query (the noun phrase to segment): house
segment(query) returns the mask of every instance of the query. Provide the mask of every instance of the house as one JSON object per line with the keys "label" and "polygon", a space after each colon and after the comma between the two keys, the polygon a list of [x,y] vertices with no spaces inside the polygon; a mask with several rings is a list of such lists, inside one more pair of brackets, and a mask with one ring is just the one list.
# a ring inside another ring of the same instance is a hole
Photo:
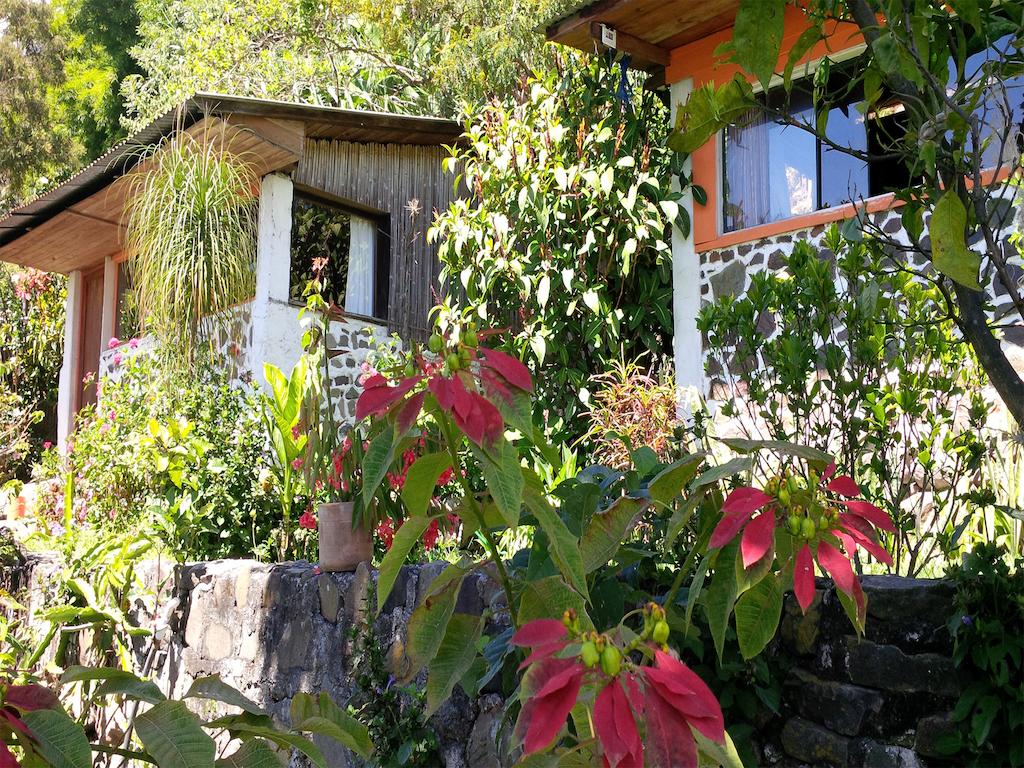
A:
{"label": "house", "polygon": [[[868,163],[833,150],[810,133],[762,119],[744,126],[727,128],[694,152],[687,161],[694,183],[706,190],[706,203],[697,206],[688,191],[683,202],[693,224],[689,236],[673,232],[674,353],[677,382],[714,395],[719,371],[705,371],[704,349],[696,320],[702,305],[726,295],[743,295],[756,271],[780,267],[798,239],[820,244],[827,226],[865,212],[888,234],[906,242],[898,207],[888,189],[901,184],[892,174],[907,174],[895,163],[883,161]],[[614,50],[629,56],[629,66],[650,72],[646,87],[668,86],[672,116],[693,90],[707,84],[724,85],[740,70],[715,51],[731,39],[739,0],[597,0],[574,10],[547,27],[547,39],[588,52]],[[826,40],[813,47],[795,64],[794,77],[809,77],[827,55],[834,73],[866,48],[862,37],[853,25],[835,24]],[[847,137],[853,149],[869,149],[883,132],[883,120],[895,118],[879,110],[867,119],[852,109],[834,109],[829,116],[829,131]],[[808,23],[798,7],[786,4],[780,56],[774,72],[781,72]],[[1010,123],[992,129],[1019,138],[1024,128],[1024,80],[1011,82],[1013,113]],[[1003,329],[1003,342],[1012,361],[1021,368],[1024,326]],[[994,285],[994,316],[1013,308],[1009,290],[997,279]],[[1021,263],[1010,239],[1014,219],[1007,216],[1000,245],[1016,266]],[[1009,184],[1004,195],[1020,209],[1021,189]],[[762,98],[770,99],[781,80],[777,75]],[[1015,266],[1018,283],[1023,273]],[[1010,35],[999,42],[1010,44]]]}
{"label": "house", "polygon": [[68,275],[63,367],[61,371],[57,420],[60,445],[72,430],[76,412],[96,399],[98,375],[112,372],[125,349],[116,343],[132,332],[124,328],[130,275],[122,248],[125,185],[114,183],[140,163],[140,149],[173,137],[177,131],[199,132],[215,126],[225,132],[231,153],[244,158],[260,181],[255,295],[233,310],[239,327],[231,351],[238,361],[234,371],[262,378],[262,362],[272,362],[289,371],[301,352],[297,313],[313,250],[322,255],[329,240],[330,273],[344,275],[344,286],[327,281],[325,293],[345,310],[345,317],[332,322],[334,345],[351,351],[333,360],[349,411],[354,401],[358,365],[368,349],[367,332],[383,338],[394,331],[404,338],[425,336],[438,270],[436,251],[425,238],[435,210],[447,208],[454,196],[452,180],[442,170],[442,159],[461,134],[460,125],[447,120],[322,107],[201,93],[134,134],[59,186],[14,210],[0,222],[0,260]]}

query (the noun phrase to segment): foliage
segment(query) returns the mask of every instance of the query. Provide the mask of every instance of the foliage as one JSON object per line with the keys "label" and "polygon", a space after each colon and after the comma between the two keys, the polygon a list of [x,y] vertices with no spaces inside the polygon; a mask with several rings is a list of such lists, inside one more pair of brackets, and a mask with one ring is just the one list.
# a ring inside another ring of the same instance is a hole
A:
{"label": "foliage", "polygon": [[454,204],[437,218],[430,237],[438,241],[443,280],[449,283],[450,312],[457,319],[513,327],[506,347],[528,362],[538,385],[538,407],[561,438],[580,437],[591,377],[611,369],[616,362],[650,352],[654,364],[671,351],[671,272],[668,234],[673,223],[688,227],[670,182],[682,163],[663,147],[666,121],[663,105],[651,91],[631,90],[631,81],[620,69],[597,61],[561,72],[550,71],[532,82],[528,101],[511,109],[493,103],[471,117],[466,142],[456,147],[444,165],[475,194]]}
{"label": "foliage", "polygon": [[[842,465],[855,472],[869,497],[880,501],[899,529],[892,545],[896,570],[913,575],[926,568],[937,554],[955,555],[958,535],[970,521],[973,502],[964,496],[987,451],[981,432],[989,412],[982,396],[982,377],[970,348],[963,344],[954,324],[943,316],[941,294],[935,286],[914,280],[906,273],[885,268],[887,258],[875,242],[845,239],[835,227],[827,233],[826,244],[836,260],[826,259],[805,242],[798,242],[780,272],[755,272],[747,292],[742,298],[724,297],[702,309],[697,326],[706,335],[713,373],[719,372],[728,388],[727,415],[738,416],[749,433],[805,444],[839,457]],[[972,481],[970,490],[982,490]]]}
{"label": "foliage", "polygon": [[423,718],[425,693],[416,687],[399,685],[391,673],[384,654],[384,647],[375,636],[371,624],[365,618],[361,621],[354,623],[349,632],[349,638],[352,648],[349,673],[354,684],[354,693],[348,704],[348,712],[365,725],[375,746],[374,763],[382,768],[396,768],[402,766],[430,768],[442,763],[435,731],[426,725]]}
{"label": "foliage", "polygon": [[32,461],[38,456],[44,442],[54,439],[57,384],[62,361],[65,285],[64,278],[30,269],[21,270],[0,264],[0,400],[4,404],[0,408],[0,486],[15,477],[25,480]]}
{"label": "foliage", "polygon": [[282,521],[278,541],[278,556],[282,561],[288,552],[295,520],[294,509],[297,496],[307,490],[302,484],[302,476],[300,472],[308,438],[303,432],[300,423],[308,386],[308,359],[302,355],[287,378],[276,365],[264,363],[264,376],[271,388],[271,396],[265,396],[265,421],[271,448],[271,457],[280,482],[278,498]]}
{"label": "foliage", "polygon": [[4,212],[18,200],[36,191],[74,162],[76,151],[67,127],[53,123],[50,90],[62,81],[65,41],[51,29],[53,12],[50,5],[29,0],[1,0],[0,10],[0,72],[4,73],[0,81],[0,213]]}
{"label": "foliage", "polygon": [[1024,691],[1020,683],[1024,668],[1024,640],[1018,630],[1024,622],[1024,559],[993,544],[981,544],[964,557],[963,563],[953,566],[948,572],[956,587],[956,609],[949,622],[949,630],[955,641],[954,659],[967,684],[954,710],[954,717],[959,724],[959,731],[939,745],[964,765],[981,766],[1004,760],[1010,766],[1024,766]]}
{"label": "foliage", "polygon": [[117,378],[103,379],[101,405],[84,409],[79,415],[77,429],[65,456],[50,451],[39,470],[40,479],[49,481],[50,492],[41,495],[39,513],[48,525],[64,525],[65,495],[71,500],[73,522],[101,532],[154,530],[180,559],[212,559],[231,556],[268,557],[272,531],[281,523],[272,500],[276,489],[264,453],[266,442],[259,396],[231,385],[225,374],[212,366],[188,376],[180,375],[171,387],[158,362],[140,350],[133,353],[127,343]]}
{"label": "foliage", "polygon": [[591,427],[584,439],[593,440],[596,445],[594,456],[597,463],[617,469],[626,469],[631,463],[630,452],[633,447],[647,446],[655,452],[660,460],[667,461],[673,450],[673,440],[680,428],[676,414],[678,404],[676,387],[670,375],[660,377],[654,372],[645,372],[638,361],[624,362],[619,360],[610,371],[596,375],[593,379],[595,390],[587,418]]}
{"label": "foliage", "polygon": [[198,136],[182,132],[145,151],[145,163],[122,181],[126,193],[124,243],[132,278],[133,294],[146,327],[162,341],[160,353],[191,366],[199,340],[205,337],[211,345],[233,325],[233,306],[252,297],[255,287],[257,205],[253,191],[259,187],[246,158],[230,153],[228,127],[206,128]]}
{"label": "foliage", "polygon": [[[196,679],[182,700],[168,700],[153,683],[123,670],[72,666],[61,677],[62,687],[80,686],[88,705],[87,716],[114,702],[133,707],[127,733],[133,732],[139,743],[121,747],[96,739],[93,743],[82,724],[68,715],[54,691],[36,684],[24,686],[4,685],[2,692],[5,718],[0,725],[0,756],[7,758],[5,764],[19,765],[8,745],[17,747],[24,754],[20,764],[48,766],[52,768],[89,768],[93,763],[92,753],[116,755],[166,768],[173,766],[213,768],[216,764],[282,766],[293,748],[319,768],[327,768],[326,758],[310,736],[328,738],[366,758],[374,751],[366,729],[334,704],[325,692],[317,698],[303,692],[293,696],[291,707],[291,728],[280,727],[263,709],[215,675]],[[212,701],[238,711],[206,722],[188,707],[187,701]],[[212,736],[221,732],[230,737],[218,746]],[[139,714],[138,703],[153,705]]]}
{"label": "foliage", "polygon": [[[928,3],[909,4],[896,0],[822,0],[799,5],[795,11],[808,28],[780,61],[786,0],[743,0],[738,7],[732,39],[718,50],[718,58],[728,57],[745,72],[719,88],[709,85],[699,88],[679,113],[672,144],[683,152],[693,151],[726,125],[759,114],[809,132],[828,142],[827,118],[831,110],[851,94],[864,93],[859,109],[865,116],[898,103],[901,120],[871,153],[834,143],[832,147],[860,159],[881,161],[906,170],[906,181],[895,189],[906,236],[886,232],[870,221],[862,207],[848,225],[851,231],[866,231],[891,248],[891,266],[941,290],[943,313],[952,317],[1017,424],[1024,423],[1024,381],[1008,360],[1000,344],[998,328],[1024,312],[1021,283],[1010,262],[1017,255],[1000,242],[1012,222],[1014,200],[1019,201],[1019,185],[992,183],[1021,169],[1019,100],[1024,64],[1019,31],[1024,23],[1024,2],[961,2],[939,9]],[[812,78],[794,78],[794,67],[831,34],[847,40],[852,33],[831,23],[838,18],[854,26],[868,46],[835,88],[829,86],[830,57],[826,57]],[[746,72],[767,88],[781,60],[785,96],[810,92],[814,114],[804,115],[786,105],[780,110],[766,108],[745,81]],[[1000,289],[1010,301],[997,319],[987,313]]]}

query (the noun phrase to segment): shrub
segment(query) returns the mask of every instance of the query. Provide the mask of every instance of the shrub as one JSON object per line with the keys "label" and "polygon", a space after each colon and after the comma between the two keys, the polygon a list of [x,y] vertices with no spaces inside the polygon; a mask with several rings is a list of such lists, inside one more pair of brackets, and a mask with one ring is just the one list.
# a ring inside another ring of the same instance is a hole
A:
{"label": "shrub", "polygon": [[596,61],[559,72],[548,72],[532,82],[528,101],[511,109],[493,103],[468,119],[467,140],[444,163],[475,194],[455,203],[438,217],[430,236],[440,242],[441,277],[449,283],[451,308],[486,324],[513,327],[505,346],[528,363],[538,384],[537,412],[548,420],[560,438],[578,438],[588,430],[580,416],[585,410],[591,376],[610,370],[616,361],[650,353],[655,363],[672,352],[670,225],[689,226],[669,184],[683,162],[664,146],[669,117],[657,94],[631,86],[619,68]]}
{"label": "shrub", "polygon": [[954,717],[960,726],[958,733],[939,744],[956,757],[958,764],[977,766],[1007,764],[1014,767],[1024,765],[1024,687],[1020,684],[1024,670],[1024,640],[1019,629],[1024,625],[1024,558],[1017,555],[1010,556],[1004,548],[991,544],[982,544],[964,557],[963,563],[950,569],[949,574],[956,586],[955,611],[949,622],[949,630],[955,641],[954,659],[967,684],[954,710]]}
{"label": "shrub", "polygon": [[[103,379],[99,404],[82,411],[66,458],[48,457],[43,474],[70,476],[75,518],[106,530],[124,530],[148,524],[180,558],[209,559],[232,556],[269,557],[272,530],[280,523],[280,513],[272,502],[274,480],[267,466],[261,404],[258,395],[231,385],[224,374],[210,366],[184,379],[172,380],[160,372],[151,358],[142,354],[128,355],[119,379]],[[49,516],[59,519],[63,500],[59,494]]]}
{"label": "shrub", "polygon": [[33,269],[19,270],[0,264],[0,485],[13,478],[27,480],[32,461],[37,458],[44,442],[54,438],[58,378],[62,361],[64,318],[65,280],[61,276],[44,273]]}
{"label": "shrub", "polygon": [[963,497],[967,478],[973,479],[987,450],[980,434],[988,411],[982,392],[984,380],[970,348],[963,343],[945,312],[938,288],[905,271],[893,270],[885,254],[872,242],[847,240],[833,227],[825,237],[834,261],[804,242],[797,243],[782,272],[756,272],[742,298],[724,297],[701,310],[698,327],[706,335],[711,375],[718,377],[717,393],[726,399],[724,409],[747,434],[807,444],[834,455],[855,475],[869,497],[881,503],[899,527],[893,546],[894,570],[912,575],[921,572],[942,551],[939,537],[960,526],[971,507]]}

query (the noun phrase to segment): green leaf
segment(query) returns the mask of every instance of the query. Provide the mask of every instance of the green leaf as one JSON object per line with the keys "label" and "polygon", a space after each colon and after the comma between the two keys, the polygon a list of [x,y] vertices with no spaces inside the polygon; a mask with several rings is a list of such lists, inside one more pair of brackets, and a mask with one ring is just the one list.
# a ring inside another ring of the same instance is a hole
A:
{"label": "green leaf", "polygon": [[534,619],[543,618],[561,617],[565,610],[569,608],[575,610],[580,618],[581,625],[588,629],[591,628],[591,621],[585,609],[583,598],[565,582],[562,577],[556,575],[528,582],[523,590],[519,605],[518,622],[520,626]]}
{"label": "green leaf", "polygon": [[508,527],[513,528],[518,525],[521,512],[524,480],[518,452],[513,444],[503,439],[498,442],[494,456],[471,444],[472,451],[479,462],[489,491],[497,507]]}
{"label": "green leaf", "polygon": [[679,153],[690,154],[702,146],[722,128],[739,119],[753,106],[751,85],[738,73],[734,78],[716,90],[713,85],[707,84],[694,90],[684,104],[680,105],[677,111],[675,128],[668,141],[669,147]]}
{"label": "green leaf", "polygon": [[196,678],[183,698],[201,698],[216,701],[236,707],[256,715],[268,714],[264,709],[230,685],[222,681],[218,673],[217,674]]}
{"label": "green leaf", "polygon": [[282,768],[283,761],[280,755],[265,740],[256,738],[246,741],[233,753],[216,761],[217,768]]}
{"label": "green leaf", "polygon": [[704,589],[704,597],[703,604],[719,661],[722,661],[725,639],[729,621],[737,595],[737,586],[735,576],[735,565],[739,548],[739,540],[735,539],[722,549],[721,549],[714,563],[714,573],[710,585]]}
{"label": "green leaf", "polygon": [[388,425],[372,441],[364,456],[362,465],[363,479],[363,485],[362,494],[364,507],[369,508],[379,486],[393,461],[396,447],[396,439],[394,426]]}
{"label": "green leaf", "polygon": [[825,466],[832,462],[833,458],[830,454],[812,447],[779,440],[754,440],[738,438],[725,438],[720,441],[739,453],[745,454],[765,450],[772,451],[784,455],[793,456],[807,460],[813,464]]}
{"label": "green leaf", "polygon": [[235,738],[245,738],[249,736],[261,737],[281,748],[297,749],[319,768],[328,768],[325,757],[321,751],[313,742],[301,735],[278,730],[269,716],[242,713],[219,718],[207,724],[209,728],[215,729],[224,728]]}
{"label": "green leaf", "polygon": [[37,742],[41,753],[51,768],[91,768],[92,762],[91,747],[83,729],[62,711],[51,709],[42,709],[23,713],[22,719],[31,731]]}
{"label": "green leaf", "polygon": [[752,461],[749,457],[736,457],[723,464],[712,467],[701,474],[693,483],[693,489],[696,490],[716,483],[724,479],[730,478],[734,475],[746,473],[751,469]]}
{"label": "green leaf", "polygon": [[663,507],[677,497],[693,477],[704,458],[703,454],[691,454],[680,459],[668,466],[652,479],[648,487],[648,492],[653,502]]}
{"label": "green leaf", "polygon": [[779,57],[784,30],[785,0],[741,0],[735,19],[732,39],[734,52],[732,60],[757,77],[763,87],[767,90]]}
{"label": "green leaf", "polygon": [[153,681],[144,680],[129,672],[123,670],[110,668],[91,668],[79,666],[72,666],[65,671],[60,680],[65,685],[77,682],[101,681],[93,693],[94,697],[109,695],[122,695],[152,704],[156,704],[167,699]]}
{"label": "green leaf", "polygon": [[707,765],[710,759],[710,765],[719,766],[723,768],[744,768],[743,763],[729,734],[725,732],[725,745],[720,745],[709,739],[694,728],[692,732],[697,744],[699,753],[704,759],[699,762],[701,766]]}
{"label": "green leaf", "polygon": [[965,236],[967,217],[966,209],[954,190],[947,190],[934,207],[929,227],[932,244],[932,258],[935,267],[938,271],[964,286],[976,290],[980,290],[978,277],[981,261],[979,254],[967,248]]}
{"label": "green leaf", "polygon": [[433,497],[439,476],[451,465],[451,457],[446,453],[431,453],[419,457],[408,471],[401,495],[411,517],[425,516],[431,498]]}
{"label": "green leaf", "polygon": [[205,768],[214,766],[215,742],[203,729],[198,718],[180,701],[163,701],[137,716],[134,723],[137,735],[147,751],[161,768]]}
{"label": "green leaf", "polygon": [[[589,600],[585,573],[579,543],[563,521],[551,507],[544,495],[531,482],[531,486],[524,495],[526,505],[536,518],[541,528],[547,536],[551,547],[551,557],[569,584],[573,586],[585,599]],[[541,484],[538,478],[536,485]]]}
{"label": "green leaf", "polygon": [[589,573],[604,565],[614,556],[627,533],[632,530],[637,520],[646,507],[646,501],[635,497],[625,496],[618,498],[608,509],[594,514],[584,530],[580,540],[580,550],[584,571]]}
{"label": "green leaf", "polygon": [[677,537],[689,522],[692,516],[704,497],[703,492],[695,491],[675,510],[669,520],[662,544],[662,549],[665,553],[670,551]]}
{"label": "green leaf", "polygon": [[322,692],[317,700],[307,693],[296,694],[293,698],[290,710],[293,730],[301,731],[333,739],[363,758],[367,758],[372,754],[374,747],[366,726],[338,707],[326,692]]}
{"label": "green leaf", "polygon": [[420,539],[428,527],[432,518],[426,517],[411,517],[406,519],[395,533],[391,548],[386,553],[380,565],[377,586],[377,611],[378,615],[387,601],[401,568],[405,562],[411,550]]}
{"label": "green leaf", "polygon": [[777,630],[781,616],[783,596],[779,581],[770,574],[741,595],[735,605],[735,617],[738,642],[742,656],[748,660],[758,655],[773,638]]}
{"label": "green leaf", "polygon": [[410,663],[410,668],[406,670],[405,679],[411,679],[425,666],[430,663],[438,651],[445,634],[445,629],[452,614],[464,579],[470,569],[461,564],[451,564],[432,582],[422,603],[413,611],[408,623],[406,652]]}
{"label": "green leaf", "polygon": [[434,657],[428,666],[428,674],[426,688],[427,702],[423,717],[428,719],[449,698],[455,686],[471,666],[477,655],[477,646],[484,624],[483,616],[455,613],[449,619],[443,639]]}

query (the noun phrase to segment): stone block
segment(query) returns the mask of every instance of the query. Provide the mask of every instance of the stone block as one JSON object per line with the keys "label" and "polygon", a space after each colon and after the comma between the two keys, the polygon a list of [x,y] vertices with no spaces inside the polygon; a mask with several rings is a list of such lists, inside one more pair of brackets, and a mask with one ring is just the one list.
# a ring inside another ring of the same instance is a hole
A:
{"label": "stone block", "polygon": [[746,269],[743,263],[739,261],[733,261],[723,268],[716,274],[711,277],[711,283],[716,300],[727,296],[739,297],[744,292],[746,281]]}
{"label": "stone block", "polygon": [[330,574],[325,573],[318,576],[318,587],[320,612],[324,619],[331,623],[336,623],[342,604],[342,594],[340,588]]}
{"label": "stone block", "polygon": [[479,702],[479,713],[470,734],[466,749],[466,758],[468,765],[478,768],[501,768],[497,747],[497,734],[503,712],[503,701],[500,696],[491,694],[482,697]]}
{"label": "stone block", "polygon": [[816,766],[830,766],[834,768],[845,768],[848,761],[849,739],[834,733],[822,726],[799,717],[793,717],[788,720],[782,729],[781,742],[784,750],[789,756]]}
{"label": "stone block", "polygon": [[869,739],[857,739],[850,743],[848,768],[924,768],[923,764],[913,750],[901,746],[883,743]]}
{"label": "stone block", "polygon": [[795,598],[791,593],[787,594],[784,606],[784,612],[780,627],[780,635],[783,643],[787,650],[798,655],[812,655],[815,651],[820,632],[819,630],[821,615],[822,592],[816,590],[815,596],[806,614],[803,613]]}
{"label": "stone block", "polygon": [[279,668],[285,670],[294,667],[301,667],[308,662],[308,652],[312,631],[312,618],[308,615],[304,615],[286,624],[276,648],[276,654]]}
{"label": "stone block", "polygon": [[243,610],[248,606],[248,592],[250,583],[251,569],[247,567],[243,567],[239,571],[235,579],[234,592],[235,605],[238,609]]}
{"label": "stone block", "polygon": [[909,653],[934,652],[949,654],[952,649],[952,641],[946,628],[946,623],[953,606],[954,588],[949,581],[930,579],[914,579],[891,576],[864,576],[862,583],[868,602],[867,639],[879,644],[894,645]]}
{"label": "stone block", "polygon": [[940,743],[943,738],[955,733],[958,727],[951,712],[947,712],[923,717],[917,722],[914,745],[914,749],[917,753],[926,757],[942,757],[946,754],[940,748]]}
{"label": "stone block", "polygon": [[851,684],[821,679],[801,669],[793,669],[786,683],[786,698],[795,703],[795,708],[803,717],[821,724],[842,735],[855,736],[861,733],[866,721],[879,713],[884,702],[884,695],[878,691]]}
{"label": "stone block", "polygon": [[960,689],[957,670],[951,658],[933,653],[907,654],[895,646],[879,645],[870,641],[848,638],[846,663],[849,680],[856,684],[888,691],[930,694],[953,697],[958,696]]}
{"label": "stone block", "polygon": [[218,661],[226,658],[232,653],[233,647],[233,638],[229,629],[221,624],[217,623],[213,623],[207,629],[203,646],[205,657],[211,660]]}

